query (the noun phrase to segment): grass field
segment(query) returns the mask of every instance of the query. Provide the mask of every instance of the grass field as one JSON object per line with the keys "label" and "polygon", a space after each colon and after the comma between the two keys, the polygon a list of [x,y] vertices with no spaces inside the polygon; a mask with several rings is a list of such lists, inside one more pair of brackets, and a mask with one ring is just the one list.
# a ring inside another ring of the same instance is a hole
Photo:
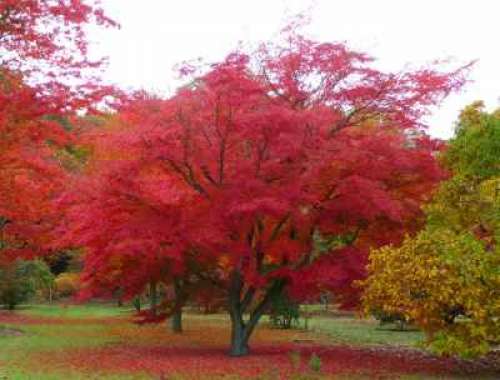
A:
{"label": "grass field", "polygon": [[347,317],[334,318],[321,316],[312,317],[308,323],[310,330],[272,330],[264,321],[251,342],[252,354],[244,358],[231,358],[226,355],[229,332],[229,320],[224,314],[206,315],[186,314],[184,319],[185,331],[182,335],[170,333],[165,323],[156,325],[136,325],[131,322],[131,310],[110,305],[60,306],[27,306],[13,313],[0,312],[0,379],[188,379],[238,379],[243,378],[274,379],[393,379],[496,379],[495,364],[488,361],[466,362],[450,359],[439,359],[415,349],[422,341],[423,337],[419,332],[400,332],[380,329],[376,322]]}

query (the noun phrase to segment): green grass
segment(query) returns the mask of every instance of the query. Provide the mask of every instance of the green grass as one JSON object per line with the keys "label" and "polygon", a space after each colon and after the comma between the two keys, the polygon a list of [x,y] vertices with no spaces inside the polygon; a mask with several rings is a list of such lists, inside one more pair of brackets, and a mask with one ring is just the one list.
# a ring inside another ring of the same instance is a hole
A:
{"label": "green grass", "polygon": [[[355,317],[340,317],[334,318],[319,316],[315,316],[308,319],[308,327],[313,331],[328,335],[333,342],[340,343],[346,343],[354,345],[368,345],[379,344],[413,346],[417,346],[423,341],[423,334],[417,331],[395,331],[387,327],[380,327],[376,321],[360,319]],[[73,318],[103,318],[123,316],[132,313],[132,309],[125,307],[121,308],[107,304],[63,305],[34,305],[21,308],[18,313],[29,316],[40,317]],[[63,334],[67,333],[65,326],[42,325],[28,326],[24,328],[29,334],[20,339],[32,341],[39,337],[50,336],[63,345],[85,343],[85,339],[67,342]],[[230,318],[224,314],[212,314],[208,315],[196,314],[187,314],[186,318],[203,321],[211,324],[228,323]],[[97,322],[95,325],[82,325],[77,327],[72,325],[73,331],[76,327],[82,331],[74,331],[76,336],[80,338],[85,335],[85,331],[93,332],[97,335],[106,328]],[[43,339],[39,342],[34,343],[27,346],[40,344],[45,347]],[[300,320],[300,326],[304,327],[304,319]],[[265,317],[263,323],[268,322]]]}
{"label": "green grass", "polygon": [[73,325],[69,328],[65,325],[49,325],[42,324],[36,325],[14,326],[24,332],[23,336],[13,336],[1,337],[0,360],[5,360],[10,354],[22,351],[26,353],[45,350],[56,350],[70,348],[97,346],[114,341],[104,334],[106,327],[98,324],[81,325]]}
{"label": "green grass", "polygon": [[148,374],[135,373],[131,375],[125,375],[123,374],[117,375],[101,373],[93,373],[95,374],[84,373],[74,370],[60,370],[49,373],[33,371],[27,371],[19,369],[10,369],[2,370],[0,367],[0,380],[15,380],[98,380],[102,379],[107,380],[135,380],[152,379]]}
{"label": "green grass", "polygon": [[[424,337],[422,333],[418,331],[396,331],[388,327],[380,327],[377,321],[346,317],[339,318],[317,317],[311,317],[308,322],[309,328],[317,332],[328,335],[331,340],[338,343],[357,345],[388,345],[407,346],[418,347],[423,341]],[[305,323],[302,320],[301,324]]]}
{"label": "green grass", "polygon": [[18,313],[32,316],[49,317],[72,318],[103,318],[120,316],[132,313],[132,309],[124,307],[121,308],[107,304],[95,303],[89,303],[91,304],[63,305],[30,305],[22,307],[18,311]]}
{"label": "green grass", "polygon": [[[128,310],[101,304],[90,304],[88,305],[71,305],[67,306],[51,305],[34,305],[21,307],[16,313],[27,316],[44,318],[37,324],[14,325],[4,324],[4,326],[15,328],[23,332],[22,336],[0,336],[0,364],[0,380],[28,380],[91,379],[141,379],[150,378],[145,375],[137,374],[129,376],[121,376],[98,373],[94,374],[82,373],[77,370],[56,368],[50,373],[31,371],[21,368],[26,359],[33,353],[48,352],[55,355],[64,350],[91,347],[97,347],[116,342],[116,339],[105,332],[109,327],[97,320],[93,322],[93,318],[103,318],[121,316]],[[51,323],[44,323],[45,318],[80,319],[89,319],[88,323],[57,324]]]}

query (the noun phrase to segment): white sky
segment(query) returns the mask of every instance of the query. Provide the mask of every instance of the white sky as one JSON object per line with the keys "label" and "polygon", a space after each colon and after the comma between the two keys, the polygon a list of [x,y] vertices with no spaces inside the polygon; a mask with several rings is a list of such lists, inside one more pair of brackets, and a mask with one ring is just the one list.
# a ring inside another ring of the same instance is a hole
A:
{"label": "white sky", "polygon": [[428,63],[436,59],[453,58],[457,64],[479,59],[471,75],[472,81],[460,94],[452,96],[437,110],[429,121],[431,135],[448,139],[453,133],[453,123],[462,107],[474,100],[482,99],[490,109],[500,106],[500,0],[257,0],[101,0],[107,13],[123,25],[120,30],[92,30],[91,39],[95,41],[94,52],[109,57],[109,65],[104,76],[109,81],[126,88],[144,89],[158,92],[171,91],[178,85],[172,68],[175,64],[200,57],[209,62],[221,59],[241,41],[254,43],[275,38],[288,17],[312,7],[312,21],[305,31],[308,36],[324,41],[345,41],[350,47],[367,52],[376,58],[380,67],[390,70],[398,70],[409,64],[413,66]]}

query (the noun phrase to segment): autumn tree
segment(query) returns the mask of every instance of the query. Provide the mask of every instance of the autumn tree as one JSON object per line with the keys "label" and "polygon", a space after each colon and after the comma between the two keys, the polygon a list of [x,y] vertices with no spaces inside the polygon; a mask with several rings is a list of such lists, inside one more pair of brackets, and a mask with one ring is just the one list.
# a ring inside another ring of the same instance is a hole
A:
{"label": "autumn tree", "polygon": [[[68,176],[67,191],[55,206],[66,214],[66,220],[58,231],[62,237],[59,241],[59,247],[84,247],[83,258],[85,263],[80,294],[82,298],[102,297],[109,298],[119,293],[122,300],[130,300],[146,291],[150,294],[150,310],[141,314],[140,322],[159,321],[171,316],[174,331],[182,331],[181,310],[187,299],[186,288],[193,285],[193,280],[186,272],[187,267],[201,266],[202,260],[195,260],[181,253],[185,248],[187,231],[183,223],[184,209],[192,208],[191,204],[196,201],[196,193],[179,191],[179,179],[164,170],[156,163],[145,160],[141,151],[123,144],[123,140],[134,134],[141,120],[155,116],[161,100],[137,93],[117,114],[101,116],[92,120],[82,120],[77,137],[79,150],[85,152],[85,164]],[[168,297],[162,300],[158,298],[158,286],[166,287]]]}
{"label": "autumn tree", "polygon": [[50,295],[53,287],[54,277],[45,263],[41,260],[17,260],[13,263],[0,265],[0,302],[7,309],[12,310],[21,303],[29,300],[39,291]]}
{"label": "autumn tree", "polygon": [[103,88],[96,86],[96,81],[103,59],[89,59],[87,31],[90,24],[105,27],[117,27],[116,22],[106,16],[98,0],[73,0],[69,1],[53,0],[3,0],[0,4],[0,66],[5,70],[22,74],[31,86],[36,87],[40,93],[60,100],[75,107],[89,106],[88,97],[103,95]]}
{"label": "autumn tree", "polygon": [[408,237],[400,247],[385,247],[371,252],[369,268],[370,276],[365,283],[366,288],[364,299],[366,309],[380,308],[387,312],[401,314],[422,328],[427,336],[430,347],[440,353],[474,356],[486,353],[490,348],[490,343],[499,341],[500,290],[500,251],[497,243],[500,236],[500,115],[497,111],[491,114],[486,113],[480,101],[469,106],[461,113],[455,136],[441,160],[454,175],[442,185],[433,200],[426,208],[428,222],[425,230],[413,238]]}
{"label": "autumn tree", "polygon": [[2,246],[0,261],[14,258],[24,254],[32,255],[39,254],[49,240],[50,221],[53,216],[51,202],[64,185],[64,169],[62,165],[71,144],[71,136],[67,133],[76,109],[89,108],[108,91],[97,84],[94,77],[88,70],[98,69],[100,62],[92,62],[88,57],[85,27],[93,23],[113,27],[114,22],[106,17],[99,6],[90,1],[24,0],[5,0],[0,3],[0,208],[0,226]]}
{"label": "autumn tree", "polygon": [[54,154],[55,150],[70,141],[61,124],[48,116],[57,114],[58,108],[53,106],[48,99],[38,97],[36,90],[26,85],[21,76],[12,74],[6,71],[0,71],[0,149],[0,215],[2,221],[0,225],[2,248],[0,256],[4,258],[25,254],[37,253],[44,243],[48,226],[44,217],[50,215],[50,200],[56,190],[61,185],[62,171]]}
{"label": "autumn tree", "polygon": [[[423,220],[420,205],[444,176],[433,155],[439,146],[423,133],[421,117],[444,97],[464,83],[465,68],[449,73],[429,68],[409,72],[385,73],[375,69],[369,56],[349,50],[344,44],[320,43],[303,38],[291,31],[283,45],[265,44],[252,54],[236,51],[201,74],[191,67],[183,67],[181,72],[192,77],[173,97],[155,103],[156,112],[140,112],[141,102],[135,102],[136,112],[119,112],[124,131],[112,143],[127,152],[126,159],[112,159],[105,165],[106,179],[96,182],[86,202],[73,202],[75,212],[67,225],[78,227],[68,233],[95,253],[87,263],[96,272],[110,263],[113,256],[128,257],[123,264],[141,267],[136,275],[154,274],[157,269],[146,269],[152,257],[168,257],[184,266],[186,255],[194,255],[203,273],[227,295],[227,306],[231,319],[231,356],[247,355],[252,333],[273,299],[285,292],[296,299],[330,289],[345,306],[357,303],[358,291],[351,282],[363,277],[368,248],[400,241],[406,231],[415,231]],[[216,267],[204,270],[206,262]],[[328,242],[318,247],[317,240]]]}

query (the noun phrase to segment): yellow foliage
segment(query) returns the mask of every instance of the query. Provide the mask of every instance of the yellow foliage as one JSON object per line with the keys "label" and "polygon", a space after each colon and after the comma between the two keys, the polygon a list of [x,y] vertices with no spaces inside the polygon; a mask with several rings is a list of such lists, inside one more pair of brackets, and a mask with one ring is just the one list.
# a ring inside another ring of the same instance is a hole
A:
{"label": "yellow foliage", "polygon": [[80,287],[80,279],[78,273],[60,273],[55,280],[56,294],[60,297],[67,297],[75,295],[78,291]]}
{"label": "yellow foliage", "polygon": [[500,266],[500,253],[485,248],[484,244],[468,233],[457,234],[446,228],[432,230],[425,230],[413,238],[407,238],[400,247],[385,247],[372,251],[368,268],[370,276],[363,284],[365,291],[363,300],[366,313],[379,309],[390,314],[400,314],[417,325],[426,333],[429,345],[440,353],[457,353],[467,357],[485,353],[489,348],[489,342],[500,340],[500,274],[498,270]]}
{"label": "yellow foliage", "polygon": [[371,252],[369,268],[370,277],[365,281],[364,307],[367,312],[375,311],[402,315],[422,328],[427,335],[429,344],[439,353],[458,353],[465,356],[473,356],[487,352],[492,342],[496,344],[500,341],[500,133],[500,109],[490,114],[486,113],[482,102],[474,102],[461,113],[455,138],[451,140],[442,161],[453,174],[452,178],[444,182],[430,204],[425,207],[427,218],[427,228],[413,238],[407,238],[400,247],[385,247]]}

